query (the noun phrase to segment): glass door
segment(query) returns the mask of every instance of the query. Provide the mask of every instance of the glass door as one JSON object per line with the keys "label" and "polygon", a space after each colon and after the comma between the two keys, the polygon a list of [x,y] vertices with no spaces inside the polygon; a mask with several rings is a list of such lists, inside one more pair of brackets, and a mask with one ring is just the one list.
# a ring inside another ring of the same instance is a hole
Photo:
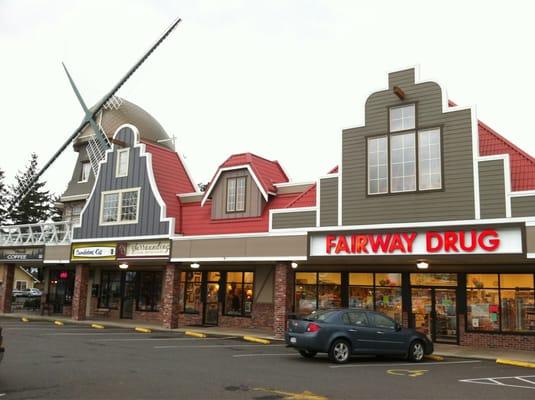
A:
{"label": "glass door", "polygon": [[456,289],[450,289],[434,288],[435,320],[435,332],[434,339],[437,341],[455,343],[457,342],[457,326],[456,303]]}
{"label": "glass door", "polygon": [[432,337],[433,294],[431,288],[412,288],[412,316],[413,318],[412,325],[416,330],[421,332],[430,337]]}
{"label": "glass door", "polygon": [[203,323],[206,325],[218,325],[219,307],[219,299],[220,279],[221,275],[220,272],[207,272],[206,293],[206,298],[204,310],[204,314]]}
{"label": "glass door", "polygon": [[132,319],[135,299],[135,285],[136,271],[126,271],[123,276],[123,285],[121,307],[121,318],[126,319]]}

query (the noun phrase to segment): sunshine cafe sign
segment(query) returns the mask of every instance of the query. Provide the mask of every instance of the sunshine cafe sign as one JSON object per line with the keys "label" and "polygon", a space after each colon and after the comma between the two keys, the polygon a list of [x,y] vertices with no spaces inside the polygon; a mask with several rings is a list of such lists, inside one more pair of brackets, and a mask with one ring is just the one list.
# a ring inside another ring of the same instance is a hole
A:
{"label": "sunshine cafe sign", "polygon": [[470,229],[411,231],[371,233],[352,232],[330,233],[311,236],[310,245],[310,256],[317,256],[412,255],[459,254],[503,254],[522,253],[522,235],[519,227],[509,227],[497,229]]}

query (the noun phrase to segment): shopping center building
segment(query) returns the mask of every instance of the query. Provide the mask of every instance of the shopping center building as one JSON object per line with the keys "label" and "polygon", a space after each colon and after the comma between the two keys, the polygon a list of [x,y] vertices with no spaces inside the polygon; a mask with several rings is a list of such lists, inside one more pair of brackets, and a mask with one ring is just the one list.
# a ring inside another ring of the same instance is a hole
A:
{"label": "shopping center building", "polygon": [[[181,156],[172,147],[164,130],[148,113],[126,101],[123,109],[105,111],[102,124],[113,143],[95,177],[88,166],[83,133],[74,144],[79,156],[72,179],[62,200],[66,222],[43,228],[8,228],[0,243],[5,253],[22,254],[16,260],[4,258],[5,274],[0,291],[0,311],[9,313],[13,268],[24,263],[43,268],[46,282],[41,311],[71,316],[75,319],[129,319],[160,324],[168,328],[193,325],[210,325],[269,329],[281,337],[288,317],[332,307],[354,307],[380,310],[404,325],[426,332],[435,342],[529,350],[535,349],[535,159],[478,120],[473,108],[454,105],[436,82],[420,82],[414,68],[388,74],[388,88],[372,93],[365,102],[364,125],[342,131],[341,157],[326,174],[307,182],[291,182],[281,164],[250,153],[231,155],[220,165],[204,192],[199,192]],[[303,142],[303,147],[320,145],[315,141]]]}

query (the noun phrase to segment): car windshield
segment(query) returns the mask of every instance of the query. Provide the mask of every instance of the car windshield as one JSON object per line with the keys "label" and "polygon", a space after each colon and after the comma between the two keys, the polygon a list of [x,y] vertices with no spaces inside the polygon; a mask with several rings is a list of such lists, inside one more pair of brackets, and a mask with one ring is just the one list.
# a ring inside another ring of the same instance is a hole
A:
{"label": "car windshield", "polygon": [[337,311],[315,311],[303,318],[303,320],[310,321],[324,321],[328,320],[331,316],[335,314]]}

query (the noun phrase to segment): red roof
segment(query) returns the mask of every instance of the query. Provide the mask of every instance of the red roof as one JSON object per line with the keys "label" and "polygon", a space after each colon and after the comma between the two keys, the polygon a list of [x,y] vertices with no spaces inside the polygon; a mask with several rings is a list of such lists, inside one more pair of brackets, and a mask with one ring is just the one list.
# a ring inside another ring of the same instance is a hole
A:
{"label": "red roof", "polygon": [[166,216],[175,218],[175,232],[180,232],[181,228],[181,204],[176,195],[182,193],[188,193],[195,192],[195,185],[191,180],[182,161],[176,152],[166,148],[143,141],[146,147],[146,151],[152,155],[152,165],[156,183],[160,194],[166,206]]}

